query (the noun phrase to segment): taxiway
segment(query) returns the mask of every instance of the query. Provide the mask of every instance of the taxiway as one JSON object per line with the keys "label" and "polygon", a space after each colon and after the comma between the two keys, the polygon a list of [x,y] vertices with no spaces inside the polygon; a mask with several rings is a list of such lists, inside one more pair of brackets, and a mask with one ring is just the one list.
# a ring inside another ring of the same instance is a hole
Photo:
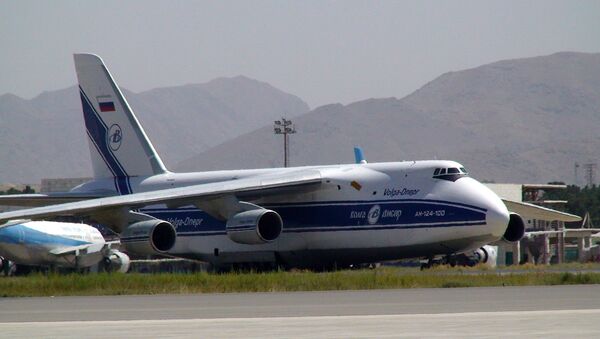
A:
{"label": "taxiway", "polygon": [[425,289],[274,293],[248,293],[136,296],[21,298],[0,299],[0,334],[9,337],[105,337],[109,336],[126,337],[294,337],[300,338],[365,337],[436,337],[474,337],[487,336],[496,337],[563,336],[597,337],[600,333],[600,286],[594,285],[569,286]]}

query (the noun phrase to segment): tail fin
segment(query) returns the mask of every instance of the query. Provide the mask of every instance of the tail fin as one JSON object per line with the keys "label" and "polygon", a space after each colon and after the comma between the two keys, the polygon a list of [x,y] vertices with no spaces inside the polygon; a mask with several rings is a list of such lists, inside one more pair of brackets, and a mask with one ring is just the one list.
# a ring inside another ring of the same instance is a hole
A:
{"label": "tail fin", "polygon": [[88,136],[94,174],[94,178],[114,178],[117,190],[122,194],[132,193],[128,178],[139,176],[149,176],[168,172],[120,90],[102,61],[98,56],[91,54],[74,54],[74,61],[78,79],[84,119]]}
{"label": "tail fin", "polygon": [[358,146],[355,146],[354,149],[355,159],[355,163],[358,164],[366,164],[367,162],[363,154],[362,148]]}

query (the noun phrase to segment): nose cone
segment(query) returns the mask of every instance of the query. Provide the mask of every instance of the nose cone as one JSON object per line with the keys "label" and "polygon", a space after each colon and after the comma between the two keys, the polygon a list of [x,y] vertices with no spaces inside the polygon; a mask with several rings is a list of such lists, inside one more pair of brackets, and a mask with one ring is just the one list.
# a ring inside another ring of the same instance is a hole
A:
{"label": "nose cone", "polygon": [[505,205],[499,197],[495,193],[490,190],[490,193],[494,195],[494,198],[489,199],[486,205],[487,209],[486,218],[486,222],[491,232],[494,237],[501,238],[505,233],[509,223],[510,217],[509,213]]}
{"label": "nose cone", "polygon": [[486,209],[486,220],[487,228],[493,237],[499,239],[503,236],[507,229],[510,218],[509,212],[507,208],[500,198],[490,189],[486,186],[474,180],[476,182],[475,186],[477,187],[477,199],[480,200],[480,206]]}
{"label": "nose cone", "polygon": [[17,243],[19,238],[19,234],[17,228],[13,226],[7,226],[0,228],[0,250],[2,247],[1,243]]}
{"label": "nose cone", "polygon": [[508,226],[510,218],[509,213],[505,205],[497,195],[486,186],[471,178],[467,177],[458,180],[452,185],[446,187],[453,187],[453,190],[448,192],[454,197],[465,203],[482,208],[486,210],[486,219],[485,234],[493,241],[500,239],[504,234]]}
{"label": "nose cone", "polygon": [[493,237],[500,239],[504,234],[508,226],[510,218],[509,212],[506,206],[498,196],[498,195],[486,186],[473,179],[470,183],[472,186],[472,194],[478,201],[477,205],[487,210],[486,215],[486,220],[487,228]]}

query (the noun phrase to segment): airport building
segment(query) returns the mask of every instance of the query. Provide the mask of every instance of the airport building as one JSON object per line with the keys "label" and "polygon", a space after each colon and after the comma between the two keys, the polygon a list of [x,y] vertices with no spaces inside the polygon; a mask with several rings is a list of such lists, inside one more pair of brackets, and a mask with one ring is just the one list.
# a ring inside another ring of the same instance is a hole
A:
{"label": "airport building", "polygon": [[64,192],[68,191],[77,186],[86,182],[93,180],[92,178],[60,178],[54,179],[42,179],[41,183],[40,192],[43,193]]}
{"label": "airport building", "polygon": [[[40,189],[40,185],[24,184],[13,184],[9,183],[1,184],[0,182],[0,191],[5,192],[10,191],[8,190],[14,189],[19,191],[23,191],[27,188],[33,189],[37,193]],[[21,208],[20,207],[12,206],[6,206],[0,205],[0,213],[5,212],[16,210]]]}
{"label": "airport building", "polygon": [[[564,222],[552,220],[540,220],[531,218],[526,215],[522,215],[525,222],[526,234],[521,241],[511,244],[501,244],[498,249],[498,265],[507,265],[527,263],[538,264],[557,264],[567,262],[578,262],[600,261],[600,246],[595,243],[600,240],[600,228],[594,228],[587,214],[582,222],[565,224]],[[485,184],[492,190],[501,197],[511,200],[533,204],[562,211],[567,201],[544,200],[544,193],[550,190],[566,189],[567,185],[533,184]]]}

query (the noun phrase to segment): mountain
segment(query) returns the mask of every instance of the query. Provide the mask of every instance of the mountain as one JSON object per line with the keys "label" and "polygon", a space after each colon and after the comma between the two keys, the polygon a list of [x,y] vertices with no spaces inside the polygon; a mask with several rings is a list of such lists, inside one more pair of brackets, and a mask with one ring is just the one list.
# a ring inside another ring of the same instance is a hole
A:
{"label": "mountain", "polygon": [[[326,105],[294,119],[298,133],[290,137],[290,165],[346,163],[353,162],[352,146],[360,144],[363,148],[369,162],[427,159],[450,159],[459,161],[468,168],[473,176],[483,181],[541,183],[552,181],[573,182],[575,162],[597,161],[600,157],[600,54],[564,52],[546,56],[501,61],[471,69],[443,74],[403,99],[389,98],[364,100],[344,106],[339,104]],[[179,163],[174,169],[181,171],[282,166],[282,137],[273,135],[271,126],[266,126],[215,147]]]}
{"label": "mountain", "polygon": [[[283,116],[294,117],[309,111],[308,105],[297,97],[277,89],[266,83],[240,76],[231,78],[218,78],[207,83],[155,89],[139,93],[122,90],[168,168],[184,159],[239,135],[253,130]],[[74,86],[66,89],[43,93],[29,101],[10,94],[0,95],[0,158],[2,162],[0,169],[0,182],[38,183],[41,178],[56,177],[84,177],[92,175],[87,139],[84,128],[78,89]]]}

